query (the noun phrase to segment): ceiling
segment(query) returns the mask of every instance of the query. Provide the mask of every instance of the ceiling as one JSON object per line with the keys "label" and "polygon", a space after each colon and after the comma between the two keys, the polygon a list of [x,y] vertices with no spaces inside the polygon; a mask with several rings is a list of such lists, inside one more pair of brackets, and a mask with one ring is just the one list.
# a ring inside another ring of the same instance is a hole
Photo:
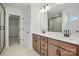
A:
{"label": "ceiling", "polygon": [[50,8],[51,7],[49,12],[48,10],[48,18],[51,18],[57,16],[55,15],[60,15],[62,11],[64,11],[68,9],[70,9],[75,12],[74,10],[79,10],[79,3],[66,3],[62,4],[52,4],[50,5],[49,3]]}
{"label": "ceiling", "polygon": [[[35,7],[40,9],[47,4],[49,5],[50,9],[49,13],[48,14],[48,18],[52,18],[51,17],[56,15],[59,14],[59,16],[61,12],[64,8],[65,11],[69,6],[69,8],[73,8],[73,6],[78,6],[79,6],[79,3],[66,3],[62,4],[54,3],[5,3],[3,4],[7,7],[11,7],[21,9],[27,8],[26,7],[33,4],[34,7],[35,5]],[[79,7],[76,8],[78,9]]]}
{"label": "ceiling", "polygon": [[10,7],[14,8],[23,9],[30,5],[30,2],[29,4],[27,3],[6,3],[2,4],[6,6],[4,7]]}
{"label": "ceiling", "polygon": [[[7,7],[11,7],[21,9],[26,8],[28,6],[33,4],[35,7],[40,8],[41,8],[47,4],[47,3],[4,3],[2,4]],[[56,6],[57,5],[59,4],[53,3],[48,3],[49,5],[53,7],[52,8]]]}

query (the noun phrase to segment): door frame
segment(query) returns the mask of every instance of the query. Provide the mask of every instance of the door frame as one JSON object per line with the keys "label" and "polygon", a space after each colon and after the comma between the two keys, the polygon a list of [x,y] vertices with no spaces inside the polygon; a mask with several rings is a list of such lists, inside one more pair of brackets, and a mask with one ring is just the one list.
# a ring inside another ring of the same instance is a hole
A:
{"label": "door frame", "polygon": [[[21,27],[20,23],[21,17],[18,15],[17,15],[9,14],[9,17],[12,15],[14,16],[18,16],[18,27],[19,25],[18,30],[18,35],[19,43],[21,43],[20,40],[21,42],[21,37],[20,33]],[[10,44],[10,30],[9,32],[9,44]],[[9,25],[9,31],[10,29],[10,24]],[[9,19],[9,23],[10,23],[10,19]],[[10,45],[9,45],[9,46],[10,46]]]}
{"label": "door frame", "polygon": [[[5,30],[6,33],[5,36],[6,40],[5,38],[5,44],[6,46],[5,45],[6,48],[9,47],[9,19],[10,15],[15,15],[20,16],[20,20],[22,20],[22,16],[20,15],[14,14],[8,13],[10,14],[6,13],[6,21],[7,19],[6,23],[5,27],[6,25]],[[20,44],[22,44],[21,40],[22,42],[22,36],[20,39]],[[22,33],[21,32],[21,34],[22,34]]]}

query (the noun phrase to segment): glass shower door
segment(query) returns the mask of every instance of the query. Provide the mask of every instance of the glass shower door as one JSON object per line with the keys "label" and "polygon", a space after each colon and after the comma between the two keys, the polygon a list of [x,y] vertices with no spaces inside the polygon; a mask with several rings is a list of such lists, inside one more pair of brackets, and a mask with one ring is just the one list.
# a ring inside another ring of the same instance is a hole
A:
{"label": "glass shower door", "polygon": [[4,46],[4,10],[1,4],[0,5],[0,54]]}

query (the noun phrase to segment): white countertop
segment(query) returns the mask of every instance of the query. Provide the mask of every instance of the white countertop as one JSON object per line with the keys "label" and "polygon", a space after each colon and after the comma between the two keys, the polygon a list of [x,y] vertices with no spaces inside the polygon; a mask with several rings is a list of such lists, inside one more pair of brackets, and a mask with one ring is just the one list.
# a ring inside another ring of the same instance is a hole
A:
{"label": "white countertop", "polygon": [[32,33],[35,34],[47,37],[56,39],[57,40],[58,40],[70,43],[74,44],[79,45],[79,37],[73,36],[68,37],[64,37],[64,34],[63,33],[55,32],[47,32],[43,34],[43,33],[36,32]]}

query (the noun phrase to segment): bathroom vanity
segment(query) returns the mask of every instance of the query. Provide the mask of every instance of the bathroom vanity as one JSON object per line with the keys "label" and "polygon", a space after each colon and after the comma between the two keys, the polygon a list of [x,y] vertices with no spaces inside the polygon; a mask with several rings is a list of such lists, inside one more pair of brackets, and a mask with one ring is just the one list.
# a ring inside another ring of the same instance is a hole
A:
{"label": "bathroom vanity", "polygon": [[[41,32],[43,33],[35,32],[33,34],[33,47],[35,50],[36,51],[41,55],[44,56],[79,56],[79,13],[78,15],[79,10],[77,9],[79,9],[77,5],[75,4],[67,4],[57,5],[54,9],[49,3],[50,8],[51,7],[49,11],[46,12],[48,13],[42,13],[42,16],[40,16],[45,18],[39,18],[41,19],[40,22],[41,20],[40,25],[40,32]],[[73,36],[71,35],[75,34],[78,36]],[[36,27],[35,30],[36,32]]]}
{"label": "bathroom vanity", "polygon": [[40,55],[45,56],[78,56],[79,54],[79,38],[77,37],[64,37],[62,33],[57,33],[53,32],[55,33],[44,33],[46,34],[40,33],[33,33],[33,47],[35,51],[37,51]]}

